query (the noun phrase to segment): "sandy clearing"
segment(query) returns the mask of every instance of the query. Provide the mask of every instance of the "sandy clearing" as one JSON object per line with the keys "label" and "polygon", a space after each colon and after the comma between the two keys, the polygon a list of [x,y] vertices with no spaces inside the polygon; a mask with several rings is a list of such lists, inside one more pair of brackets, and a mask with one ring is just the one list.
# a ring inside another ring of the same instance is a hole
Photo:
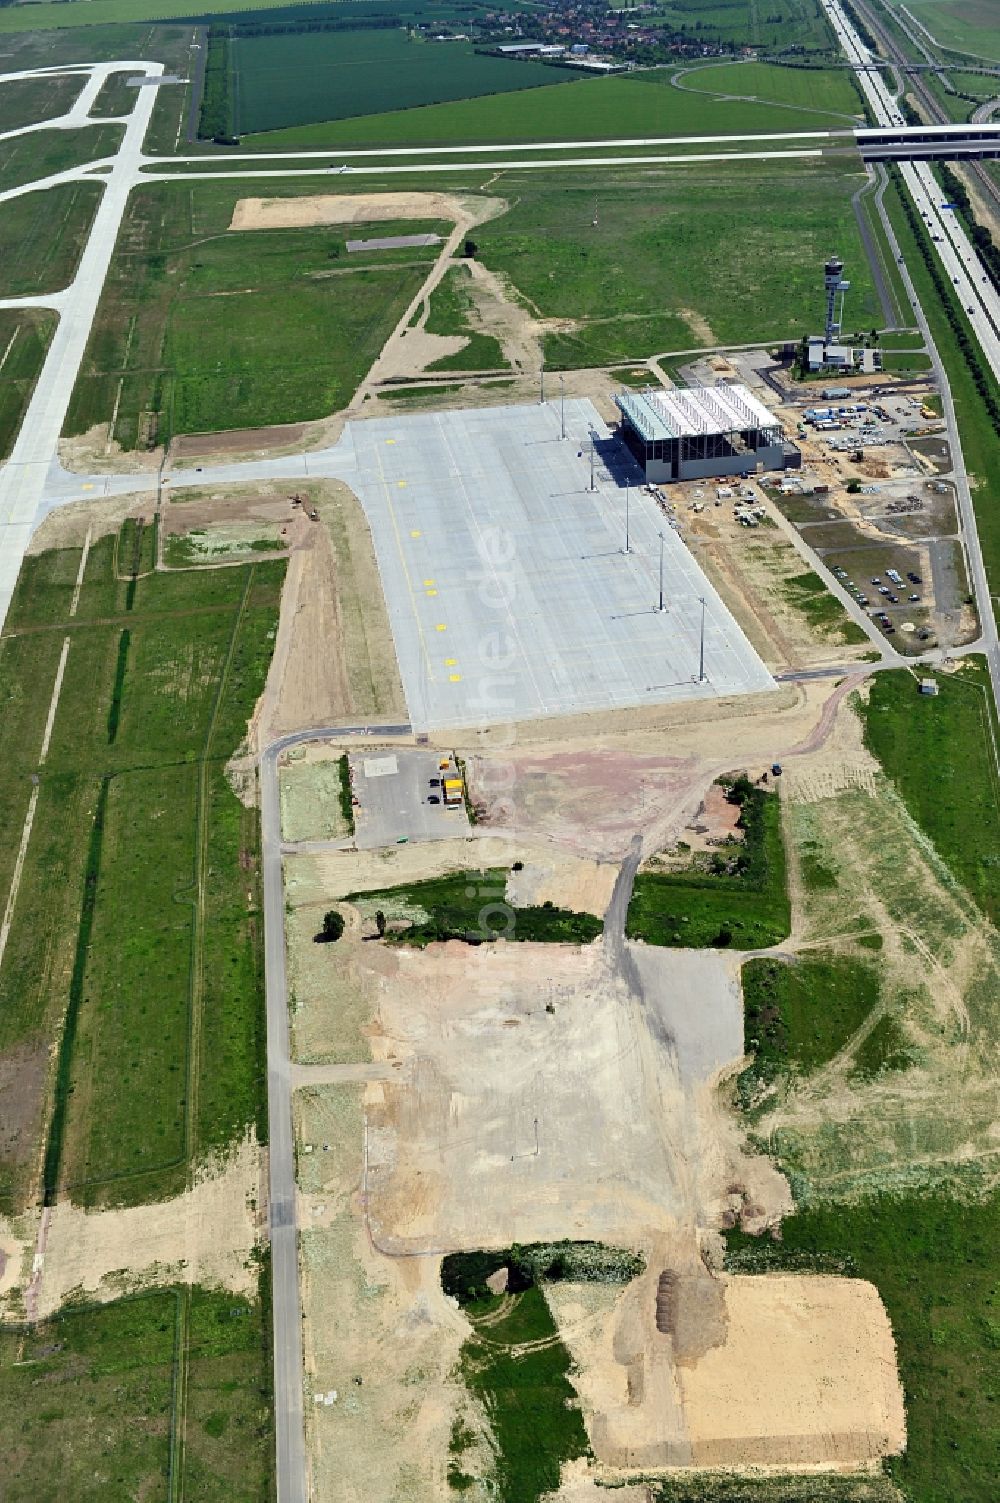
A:
{"label": "sandy clearing", "polygon": [[250,1257],[266,1222],[266,1178],[262,1171],[260,1148],[250,1137],[223,1162],[208,1169],[190,1190],[171,1200],[132,1208],[89,1212],[62,1200],[50,1213],[44,1265],[38,1293],[37,1316],[53,1313],[72,1292],[81,1291],[99,1299],[114,1299],[126,1288],[174,1281],[224,1287],[251,1297],[256,1291],[257,1273]]}
{"label": "sandy clearing", "polygon": [[139,496],[84,499],[58,507],[49,513],[32,537],[26,551],[31,556],[51,549],[82,547],[89,531],[92,545],[101,538],[118,530],[125,519],[131,516],[150,516],[155,507],[155,492]]}
{"label": "sandy clearing", "polygon": [[704,1466],[737,1465],[859,1464],[898,1453],[906,1446],[903,1396],[896,1369],[896,1352],[888,1317],[873,1285],[856,1279],[777,1275],[765,1277],[721,1276],[727,1326],[724,1342],[704,1354],[694,1365],[679,1365],[678,1378],[694,1463]]}
{"label": "sandy clearing", "polygon": [[306,1421],[316,1496],[354,1503],[385,1503],[404,1497],[411,1503],[447,1499],[448,1437],[453,1417],[464,1402],[462,1386],[455,1379],[455,1366],[468,1326],[439,1288],[440,1259],[396,1260],[381,1257],[366,1238],[360,1196],[362,1165],[362,1089],[344,1086],[313,1088],[295,1093],[298,1139],[316,1145],[313,1154],[300,1156],[303,1292],[306,1380]]}
{"label": "sandy clearing", "polygon": [[297,493],[320,514],[290,558],[283,587],[278,630],[264,691],[254,710],[246,742],[251,754],[283,732],[363,717],[405,718],[405,703],[371,535],[361,506],[351,490],[339,481],[311,482]]}
{"label": "sandy clearing", "polygon": [[503,212],[506,207],[504,200],[433,192],[404,192],[357,194],[330,194],[293,198],[244,198],[235,204],[229,229],[235,231],[280,228],[304,228],[336,224],[354,224],[411,218],[479,222]]}

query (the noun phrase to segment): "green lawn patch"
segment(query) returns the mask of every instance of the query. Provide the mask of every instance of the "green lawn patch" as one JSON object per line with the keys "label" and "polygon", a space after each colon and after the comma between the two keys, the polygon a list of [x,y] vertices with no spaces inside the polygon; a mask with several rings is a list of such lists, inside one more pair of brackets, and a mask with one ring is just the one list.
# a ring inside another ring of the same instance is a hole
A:
{"label": "green lawn patch", "polygon": [[[540,317],[575,321],[571,331],[545,336],[546,365],[552,368],[619,366],[666,351],[683,351],[713,343],[792,338],[808,332],[815,319],[815,290],[812,269],[816,236],[841,246],[852,268],[852,305],[860,322],[871,325],[882,320],[850,201],[857,177],[831,165],[769,164],[767,206],[762,209],[758,186],[740,168],[704,164],[625,170],[612,182],[600,175],[524,173],[510,212],[477,228],[478,258],[492,270],[503,274]],[[694,316],[708,324],[710,340]],[[689,212],[697,198],[698,214]]]}
{"label": "green lawn patch", "polygon": [[1000,744],[988,676],[982,659],[965,660],[961,673],[950,674],[917,673],[936,680],[938,696],[920,695],[915,677],[904,671],[875,675],[863,714],[865,742],[897,787],[914,818],[950,869],[994,923],[1000,920],[1000,786],[994,748]]}
{"label": "green lawn patch", "polygon": [[717,853],[717,857],[681,871],[639,873],[635,881],[625,929],[629,937],[664,946],[752,949],[778,943],[789,934],[790,912],[785,876],[785,857],[780,828],[779,796],[766,793],[743,779],[734,784],[733,793],[741,805],[742,844]]}
{"label": "green lawn patch", "polygon": [[76,182],[25,194],[4,204],[0,222],[0,296],[27,296],[58,291],[73,280],[102,190],[97,183]]}
{"label": "green lawn patch", "polygon": [[782,1221],[781,1241],[757,1240],[737,1231],[728,1233],[728,1263],[731,1268],[757,1272],[810,1268],[870,1279],[879,1290],[892,1323],[907,1406],[907,1450],[884,1465],[910,1503],[993,1503],[1000,1466],[1000,1434],[996,1422],[998,1341],[1000,1337],[1000,1197],[994,1192],[982,1202],[966,1203],[943,1196],[884,1198],[805,1210]]}
{"label": "green lawn patch", "polygon": [[43,310],[0,310],[0,458],[9,457],[56,325],[55,315]]}
{"label": "green lawn patch", "polygon": [[[264,1301],[198,1287],[164,1289],[104,1304],[73,1307],[32,1327],[0,1327],[0,1400],[5,1414],[4,1497],[11,1503],[32,1503],[41,1498],[60,1497],[94,1503],[111,1498],[163,1497],[168,1475],[181,1496],[189,1491],[201,1497],[255,1503],[270,1495],[272,1434],[270,1369]],[[178,1414],[179,1376],[186,1378],[186,1410]]]}
{"label": "green lawn patch", "polygon": [[[482,1403],[496,1447],[490,1477],[482,1479],[493,1494],[508,1503],[533,1503],[558,1486],[561,1463],[590,1453],[575,1393],[569,1381],[570,1361],[543,1292],[545,1284],[564,1281],[625,1285],[644,1271],[645,1263],[639,1254],[593,1242],[561,1241],[446,1255],[440,1275],[444,1292],[457,1300],[474,1329],[461,1351],[459,1369],[469,1390]],[[462,1492],[474,1484],[467,1454],[476,1436],[458,1419],[453,1427],[449,1473],[453,1487]],[[486,1281],[502,1268],[507,1270],[506,1293],[493,1295]]]}
{"label": "green lawn patch", "polygon": [[827,640],[853,645],[868,641],[867,635],[859,625],[850,618],[841,604],[814,571],[807,570],[786,580],[780,588],[787,602],[804,615],[814,629]]}
{"label": "green lawn patch", "polygon": [[429,312],[424,327],[428,334],[464,337],[467,342],[463,349],[435,361],[426,368],[430,371],[506,369],[507,365],[499,341],[492,336],[481,333],[474,325],[474,312],[471,294],[471,272],[467,266],[460,265],[451,267],[431,294]]}
{"label": "green lawn patch", "polygon": [[54,118],[67,112],[83,87],[84,79],[80,77],[51,75],[28,78],[6,80],[0,90],[0,130],[8,130]]}
{"label": "green lawn patch", "polygon": [[886,1013],[875,1025],[855,1051],[852,1074],[855,1078],[865,1080],[873,1079],[890,1072],[908,1069],[913,1062],[913,1052],[899,1019],[891,1013]]}
{"label": "green lawn patch", "polygon": [[389,928],[387,936],[392,942],[421,947],[435,941],[461,939],[472,945],[500,938],[516,941],[589,943],[602,932],[603,922],[594,915],[559,908],[548,902],[540,905],[515,908],[505,902],[506,868],[496,867],[480,872],[464,871],[377,891],[347,893],[345,901],[354,903],[366,918],[383,911],[388,921],[402,920],[407,927]]}
{"label": "green lawn patch", "polygon": [[113,156],[117,150],[123,135],[122,127],[115,125],[91,125],[72,130],[37,131],[0,142],[0,189],[7,190],[89,162]]}
{"label": "green lawn patch", "polygon": [[780,1074],[789,1071],[806,1076],[830,1061],[849,1041],[879,1003],[879,979],[877,969],[868,962],[825,950],[798,957],[793,963],[762,957],[745,962],[741,974],[744,1002],[746,1051],[754,1056],[754,1062],[739,1078],[739,1096],[745,1105]]}

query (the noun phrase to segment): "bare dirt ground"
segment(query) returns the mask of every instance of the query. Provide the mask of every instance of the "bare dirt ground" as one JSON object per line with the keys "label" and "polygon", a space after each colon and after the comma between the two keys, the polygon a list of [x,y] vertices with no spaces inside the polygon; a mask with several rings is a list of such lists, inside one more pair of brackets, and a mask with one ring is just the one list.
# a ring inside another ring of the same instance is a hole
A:
{"label": "bare dirt ground", "polygon": [[339,481],[312,482],[300,494],[320,515],[289,563],[282,596],[279,628],[265,690],[255,710],[247,743],[253,752],[278,735],[288,731],[370,717],[405,718],[405,703],[370,532],[358,499]]}
{"label": "bare dirt ground", "polygon": [[896,1371],[896,1352],[888,1317],[873,1285],[856,1279],[783,1275],[762,1277],[720,1276],[725,1326],[724,1340],[693,1363],[681,1362],[676,1372],[694,1464],[702,1466],[749,1465],[856,1465],[901,1452],[905,1444],[903,1397]]}
{"label": "bare dirt ground", "polygon": [[334,224],[372,223],[410,218],[479,222],[502,211],[505,202],[476,196],[421,191],[353,194],[326,194],[297,198],[247,198],[236,201],[229,230],[256,230],[274,228],[303,228]]}
{"label": "bare dirt ground", "polygon": [[[698,492],[707,508],[699,514],[683,509],[680,496],[677,508],[693,552],[745,632],[769,667],[786,669],[852,660],[871,648],[870,642],[846,646],[843,631],[834,628],[819,634],[806,615],[784,595],[789,581],[806,572],[809,567],[785,536],[771,526],[750,530],[738,523],[732,504],[713,505],[711,487],[685,487],[688,501]],[[841,612],[844,625],[848,624],[846,613]]]}
{"label": "bare dirt ground", "polygon": [[48,515],[32,537],[26,552],[32,555],[51,549],[78,547],[83,545],[89,532],[92,542],[117,531],[128,516],[149,516],[155,507],[155,493],[139,496],[84,499],[59,507]]}
{"label": "bare dirt ground", "polygon": [[381,1257],[367,1238],[361,1208],[363,1126],[360,1087],[313,1087],[295,1095],[299,1142],[311,1145],[311,1154],[300,1153],[303,1292],[306,1377],[306,1419],[315,1496],[353,1503],[385,1503],[405,1497],[408,1503],[447,1499],[450,1492],[446,1476],[449,1431],[464,1394],[453,1373],[468,1325],[440,1290],[438,1258],[396,1260]]}
{"label": "bare dirt ground", "polygon": [[[251,1256],[266,1224],[266,1181],[260,1150],[254,1139],[247,1139],[224,1161],[207,1166],[193,1187],[180,1196],[157,1204],[90,1213],[64,1200],[48,1211],[43,1262],[33,1284],[33,1316],[42,1319],[56,1310],[72,1295],[102,1300],[118,1298],[124,1290],[178,1281],[225,1288],[249,1296],[256,1292],[257,1271]],[[27,1287],[40,1212],[18,1219],[17,1227],[0,1225],[0,1247],[10,1250],[7,1276],[0,1275],[0,1291],[7,1293],[17,1284],[22,1293]],[[8,1308],[4,1313],[15,1316],[19,1311]]]}
{"label": "bare dirt ground", "polygon": [[[602,861],[621,861],[635,830],[642,831],[646,853],[676,842],[696,816],[714,777],[741,768],[756,776],[815,736],[808,749],[815,751],[829,736],[837,718],[823,724],[823,707],[834,691],[832,683],[817,681],[739,704],[665,707],[665,714],[581,717],[561,722],[561,731],[538,739],[550,739],[559,749],[538,746],[532,725],[507,728],[506,735],[487,733],[461,752],[466,757],[470,796],[479,813],[478,831],[526,832],[555,846]],[[491,751],[488,746],[495,739],[506,749]]]}

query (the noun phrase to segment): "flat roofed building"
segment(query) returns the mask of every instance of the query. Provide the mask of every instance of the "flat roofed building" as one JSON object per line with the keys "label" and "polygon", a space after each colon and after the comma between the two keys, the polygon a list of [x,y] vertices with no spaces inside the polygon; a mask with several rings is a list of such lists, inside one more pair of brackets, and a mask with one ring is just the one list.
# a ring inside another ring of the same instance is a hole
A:
{"label": "flat roofed building", "polygon": [[621,432],[625,443],[644,470],[646,481],[663,482],[755,473],[758,468],[780,470],[786,466],[784,434],[778,418],[743,384],[725,384],[716,386],[673,389],[648,388],[641,391],[623,391],[614,397],[622,416]]}

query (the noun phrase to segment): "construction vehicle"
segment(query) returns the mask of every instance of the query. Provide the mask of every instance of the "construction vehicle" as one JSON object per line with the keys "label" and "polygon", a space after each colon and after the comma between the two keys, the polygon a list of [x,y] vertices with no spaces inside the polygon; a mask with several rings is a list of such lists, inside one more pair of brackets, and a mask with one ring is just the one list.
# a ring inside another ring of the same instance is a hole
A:
{"label": "construction vehicle", "polygon": [[452,776],[444,778],[444,802],[446,807],[455,807],[463,804],[464,790],[462,777]]}

